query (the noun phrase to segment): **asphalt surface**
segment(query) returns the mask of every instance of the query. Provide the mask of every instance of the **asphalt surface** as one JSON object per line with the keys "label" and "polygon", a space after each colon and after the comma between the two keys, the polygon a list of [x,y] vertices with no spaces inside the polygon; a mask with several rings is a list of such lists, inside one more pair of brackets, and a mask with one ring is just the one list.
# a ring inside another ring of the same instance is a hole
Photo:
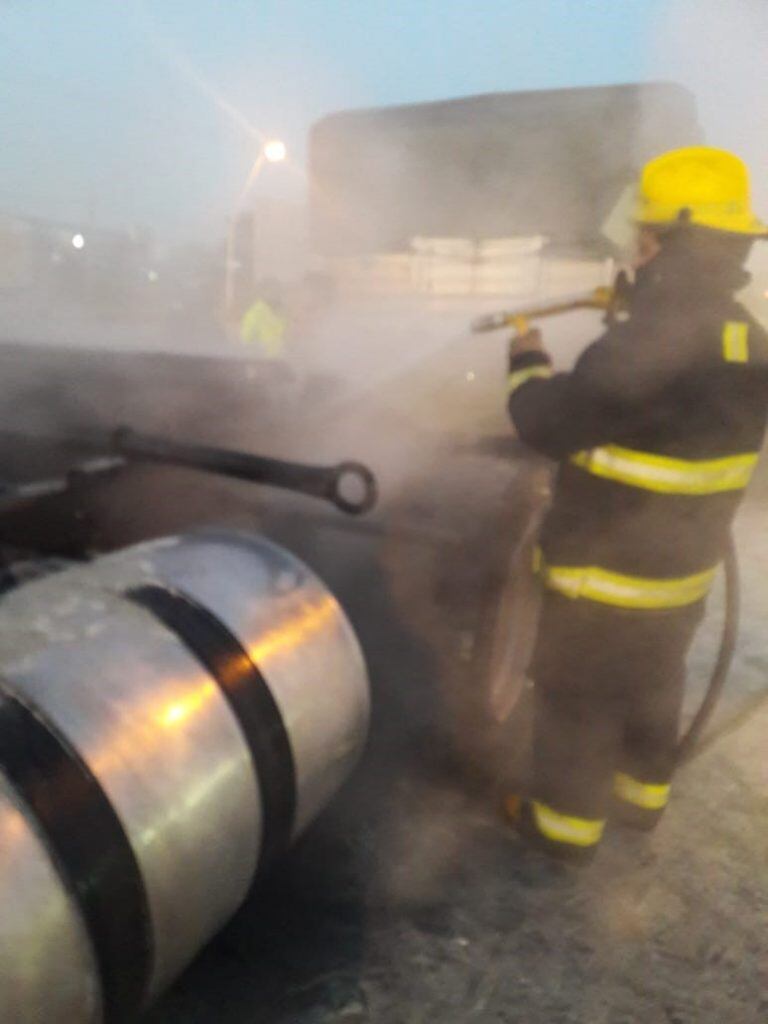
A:
{"label": "asphalt surface", "polygon": [[[509,579],[509,565],[525,522],[532,463],[510,440],[503,414],[503,347],[499,339],[479,345],[464,332],[467,309],[393,311],[383,308],[335,313],[317,329],[306,362],[344,382],[320,400],[298,387],[250,447],[322,462],[349,456],[369,461],[380,477],[383,501],[368,520],[351,520],[304,499],[253,490],[184,473],[140,469],[89,495],[89,512],[106,547],[209,518],[258,527],[296,552],[325,578],[347,609],[366,653],[374,698],[370,745],[354,777],[258,892],[141,1024],[424,1024],[428,1021],[529,1024],[763,1024],[768,1019],[766,842],[768,813],[764,744],[768,677],[765,496],[760,485],[742,513],[738,534],[744,560],[744,625],[737,663],[717,723],[719,740],[680,774],[670,811],[654,836],[641,838],[611,828],[595,864],[577,873],[528,853],[497,814],[498,795],[519,770],[527,739],[524,713],[498,728],[488,713],[489,669],[500,638],[496,613]],[[715,647],[720,600],[718,594],[692,657],[691,704],[699,693]],[[251,421],[247,406],[234,423],[218,410],[196,420],[197,439],[245,437]],[[593,320],[579,318],[550,332],[553,347],[564,366],[594,330]]]}

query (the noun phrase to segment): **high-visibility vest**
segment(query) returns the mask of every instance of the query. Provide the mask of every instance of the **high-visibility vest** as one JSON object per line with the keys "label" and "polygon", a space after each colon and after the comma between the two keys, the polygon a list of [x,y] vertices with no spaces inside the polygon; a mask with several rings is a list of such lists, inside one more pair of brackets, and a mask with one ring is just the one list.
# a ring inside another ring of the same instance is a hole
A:
{"label": "high-visibility vest", "polygon": [[260,298],[250,306],[242,318],[240,325],[240,336],[242,341],[247,344],[256,344],[260,346],[262,357],[269,359],[280,359],[284,354],[284,340],[288,322],[265,301]]}

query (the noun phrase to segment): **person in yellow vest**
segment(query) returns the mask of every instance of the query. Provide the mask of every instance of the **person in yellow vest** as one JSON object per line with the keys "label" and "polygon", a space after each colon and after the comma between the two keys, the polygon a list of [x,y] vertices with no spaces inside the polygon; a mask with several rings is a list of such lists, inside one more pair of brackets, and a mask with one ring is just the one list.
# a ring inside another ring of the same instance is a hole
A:
{"label": "person in yellow vest", "polygon": [[247,308],[241,318],[239,326],[239,338],[245,345],[253,347],[254,351],[262,358],[270,360],[281,360],[285,358],[285,345],[288,322],[279,290],[272,282],[265,282],[257,291],[257,297]]}

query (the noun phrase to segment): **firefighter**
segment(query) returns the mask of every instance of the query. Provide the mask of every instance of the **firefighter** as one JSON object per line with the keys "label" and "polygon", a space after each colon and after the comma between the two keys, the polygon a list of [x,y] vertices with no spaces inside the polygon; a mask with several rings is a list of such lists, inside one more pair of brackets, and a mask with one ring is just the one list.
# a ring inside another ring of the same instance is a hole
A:
{"label": "firefighter", "polygon": [[716,148],[694,147],[666,153],[649,162],[642,174],[635,217],[639,240],[635,277],[624,316],[609,323],[604,334],[583,353],[570,373],[555,373],[537,330],[512,340],[509,355],[509,413],[520,440],[559,463],[552,505],[544,523],[537,560],[545,595],[531,670],[536,698],[531,782],[524,798],[508,797],[507,812],[527,840],[564,859],[582,862],[594,856],[610,813],[639,828],[651,829],[669,801],[684,683],[684,658],[703,614],[705,600],[726,545],[730,526],[761,451],[768,406],[768,337],[733,296],[749,280],[743,267],[753,241],[768,230],[751,212],[747,169],[737,157]]}

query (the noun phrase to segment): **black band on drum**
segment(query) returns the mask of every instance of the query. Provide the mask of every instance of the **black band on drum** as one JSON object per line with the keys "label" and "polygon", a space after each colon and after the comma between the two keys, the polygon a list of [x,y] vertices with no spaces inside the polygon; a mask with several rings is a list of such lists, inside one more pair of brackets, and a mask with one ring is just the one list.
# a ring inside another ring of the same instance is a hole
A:
{"label": "black band on drum", "polygon": [[0,768],[37,821],[39,833],[64,884],[81,912],[93,949],[101,983],[104,1021],[117,1024],[133,1019],[144,1003],[153,967],[152,929],[146,892],[140,868],[126,832],[97,778],[70,744],[37,709],[33,710],[5,689],[0,690]]}
{"label": "black band on drum", "polygon": [[215,615],[188,595],[157,584],[148,584],[127,591],[125,597],[148,611],[176,636],[202,664],[217,682],[239,724],[250,752],[262,801],[263,828],[259,870],[269,867],[289,846],[294,824],[296,805],[296,773],[290,741],[279,709],[263,675],[241,643]]}

